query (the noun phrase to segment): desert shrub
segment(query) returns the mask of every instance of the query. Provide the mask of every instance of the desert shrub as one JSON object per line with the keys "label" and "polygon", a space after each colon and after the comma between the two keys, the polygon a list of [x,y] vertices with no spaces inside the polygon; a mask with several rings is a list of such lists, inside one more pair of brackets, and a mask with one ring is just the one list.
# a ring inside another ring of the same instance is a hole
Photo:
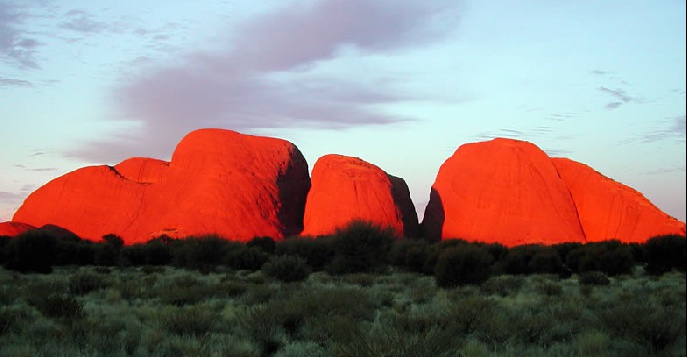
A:
{"label": "desert shrub", "polygon": [[557,274],[561,272],[563,268],[563,264],[558,253],[551,247],[540,245],[524,245],[511,248],[503,259],[500,265],[500,269],[507,274],[517,274],[550,273]]}
{"label": "desert shrub", "polygon": [[686,246],[686,240],[684,236],[674,235],[665,235],[650,238],[644,245],[647,263],[646,266],[646,271],[653,275],[660,275],[673,269],[680,271],[685,272],[687,263]]}
{"label": "desert shrub", "polygon": [[150,265],[154,266],[167,265],[172,262],[172,245],[175,242],[169,242],[158,239],[153,239],[143,244],[135,244],[124,247],[121,251],[122,264],[126,266],[133,266]]}
{"label": "desert shrub", "polygon": [[474,245],[464,245],[446,249],[439,255],[437,263],[435,267],[435,278],[438,286],[443,287],[451,287],[468,284],[479,284],[487,280],[490,275],[490,271],[493,261],[493,257],[482,247]]}
{"label": "desert shrub", "polygon": [[363,221],[353,221],[349,225],[342,229],[338,229],[333,238],[333,242],[334,256],[331,262],[325,269],[330,273],[336,275],[359,272],[369,272],[381,269],[387,264],[386,259],[390,248],[395,239],[393,231],[388,228],[382,228],[377,226],[372,223]]}
{"label": "desert shrub", "polygon": [[392,246],[389,253],[389,263],[395,266],[400,267],[409,271],[421,273],[427,273],[426,264],[428,257],[429,244],[425,241],[421,240],[413,240],[405,239],[396,241]]}
{"label": "desert shrub", "polygon": [[579,274],[579,283],[583,285],[609,285],[610,281],[606,275],[602,272],[598,271],[586,271]]}
{"label": "desert shrub", "polygon": [[213,313],[206,308],[200,307],[177,307],[164,312],[161,318],[162,324],[166,330],[172,334],[180,336],[190,336],[197,337],[204,336],[210,333],[214,326],[217,318]]}
{"label": "desert shrub", "polygon": [[656,304],[648,299],[637,299],[624,303],[605,306],[598,306],[594,311],[602,326],[620,336],[627,337],[641,344],[653,353],[659,353],[674,343],[685,334],[685,318],[684,309],[678,310]]}
{"label": "desert shrub", "polygon": [[28,299],[29,304],[33,306],[45,316],[49,318],[59,319],[69,321],[75,320],[84,317],[83,303],[71,296],[51,293],[50,294],[34,295]]}
{"label": "desert shrub", "polygon": [[98,248],[97,245],[89,241],[82,240],[77,235],[67,235],[67,236],[56,239],[56,243],[54,259],[54,265],[90,265],[94,263],[95,255]]}
{"label": "desert shrub", "polygon": [[36,273],[51,273],[57,242],[55,236],[42,230],[30,230],[19,235],[6,244],[5,251],[5,267],[10,270],[14,270],[23,273],[35,272]]}
{"label": "desert shrub", "polygon": [[268,253],[257,247],[249,247],[245,245],[241,245],[236,247],[228,252],[227,256],[225,258],[225,264],[233,269],[240,270],[246,270],[257,271],[268,261],[269,257]]}
{"label": "desert shrub", "polygon": [[105,288],[107,285],[107,283],[103,276],[98,275],[91,273],[77,273],[69,278],[69,290],[70,294],[79,295],[83,295],[93,291],[99,290]]}
{"label": "desert shrub", "polygon": [[255,237],[246,243],[246,246],[251,247],[255,247],[259,248],[268,254],[272,254],[275,252],[276,244],[275,240],[267,235],[262,237]]}
{"label": "desert shrub", "polygon": [[571,250],[566,256],[566,266],[572,271],[576,273],[581,273],[589,271],[600,271],[605,273],[610,276],[615,276],[623,274],[631,274],[636,264],[631,246],[615,241],[588,243],[587,244]]}
{"label": "desert shrub", "polygon": [[219,265],[225,262],[227,254],[232,247],[240,244],[229,241],[217,235],[206,235],[202,236],[193,236],[178,240],[173,246],[172,253],[174,266],[197,270],[207,274]]}
{"label": "desert shrub", "polygon": [[269,259],[268,262],[263,265],[261,271],[267,276],[274,278],[283,282],[292,282],[305,280],[310,274],[311,270],[304,259],[297,256],[283,255],[281,256],[276,256]]}
{"label": "desert shrub", "polygon": [[500,276],[493,276],[480,285],[480,290],[486,294],[497,295],[504,297],[511,295],[517,294],[523,286],[524,278],[519,276],[502,275]]}
{"label": "desert shrub", "polygon": [[277,243],[275,249],[275,254],[280,255],[290,255],[299,256],[305,259],[307,264],[315,271],[322,270],[326,265],[330,263],[334,254],[331,239],[324,237],[315,239],[303,237],[291,237]]}

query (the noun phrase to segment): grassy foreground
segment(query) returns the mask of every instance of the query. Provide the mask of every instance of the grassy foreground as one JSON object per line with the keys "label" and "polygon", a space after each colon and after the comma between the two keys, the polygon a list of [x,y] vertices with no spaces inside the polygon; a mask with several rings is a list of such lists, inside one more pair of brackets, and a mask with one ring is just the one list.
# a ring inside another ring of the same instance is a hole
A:
{"label": "grassy foreground", "polygon": [[644,274],[640,267],[633,275],[561,278],[556,275],[494,276],[480,284],[441,290],[433,277],[391,270],[383,274],[363,273],[335,276],[322,272],[313,273],[303,282],[285,283],[263,276],[261,272],[227,270],[207,274],[169,267],[143,267],[123,268],[83,267],[59,267],[51,274],[21,274],[0,268],[0,356],[338,356],[685,356],[685,272],[671,272],[657,277]]}

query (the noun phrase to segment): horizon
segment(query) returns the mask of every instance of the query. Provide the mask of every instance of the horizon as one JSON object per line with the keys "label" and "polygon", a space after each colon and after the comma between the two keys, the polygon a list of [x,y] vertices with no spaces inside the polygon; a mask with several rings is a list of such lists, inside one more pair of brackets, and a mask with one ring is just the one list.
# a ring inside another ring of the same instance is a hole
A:
{"label": "horizon", "polygon": [[23,2],[0,0],[0,141],[0,221],[9,221],[28,194],[51,180],[83,166],[115,164],[135,155],[169,161],[176,143],[190,131],[208,126],[285,139],[297,145],[311,169],[318,158],[330,153],[358,157],[407,182],[420,221],[440,165],[462,144],[502,137],[532,142],[552,157],[568,157],[638,191],[664,212],[684,222],[686,214],[685,93],[685,5],[684,1],[610,3],[590,1],[553,3],[531,0],[518,3],[434,0],[415,4],[365,0],[222,1],[200,7],[181,1],[139,4],[129,0],[105,7],[82,0]]}

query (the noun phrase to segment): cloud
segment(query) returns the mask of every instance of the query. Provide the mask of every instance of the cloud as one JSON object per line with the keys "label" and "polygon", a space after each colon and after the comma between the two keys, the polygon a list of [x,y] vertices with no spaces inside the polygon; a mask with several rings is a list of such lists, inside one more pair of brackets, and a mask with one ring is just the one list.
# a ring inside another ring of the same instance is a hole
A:
{"label": "cloud", "polygon": [[15,67],[23,69],[35,69],[40,67],[35,59],[37,47],[41,45],[38,41],[31,37],[29,32],[22,28],[22,26],[28,15],[24,12],[24,8],[15,2],[4,0],[0,0],[0,60]]}
{"label": "cloud", "polygon": [[617,89],[610,89],[602,86],[597,88],[598,91],[609,94],[618,100],[611,102],[606,105],[606,109],[610,110],[615,109],[621,106],[622,104],[634,101],[637,99],[628,95],[624,90],[619,88]]}
{"label": "cloud", "polygon": [[316,70],[348,53],[361,56],[373,54],[392,55],[401,51],[432,43],[448,32],[434,21],[456,8],[454,2],[443,0],[416,2],[400,2],[388,0],[319,0],[304,6],[294,6],[254,17],[231,31],[234,35],[216,52],[191,51],[181,58],[180,64],[153,69],[131,78],[113,93],[118,116],[114,120],[127,123],[138,123],[137,131],[140,135],[120,134],[72,151],[71,155],[91,160],[114,159],[113,153],[140,154],[144,147],[157,145],[164,153],[187,132],[200,127],[223,127],[241,131],[266,128],[303,127],[326,128],[344,128],[365,125],[384,125],[402,122],[409,119],[371,110],[376,105],[413,99],[382,80],[375,80],[374,73],[360,73],[352,71],[341,76],[324,74]]}
{"label": "cloud", "polygon": [[671,118],[670,117],[671,124],[666,127],[661,129],[655,130],[642,136],[641,141],[645,143],[649,143],[671,138],[678,140],[680,142],[686,142],[686,115],[681,115]]}
{"label": "cloud", "polygon": [[109,29],[108,23],[96,21],[92,15],[82,10],[71,10],[64,15],[67,19],[59,24],[58,27],[65,29],[88,34],[99,33]]}
{"label": "cloud", "polygon": [[682,167],[664,168],[654,170],[646,171],[645,174],[650,175],[657,175],[670,173],[679,172],[683,172],[687,171],[685,166],[680,166]]}
{"label": "cloud", "polygon": [[10,78],[4,78],[0,77],[0,87],[31,87],[34,85],[30,82],[25,80]]}

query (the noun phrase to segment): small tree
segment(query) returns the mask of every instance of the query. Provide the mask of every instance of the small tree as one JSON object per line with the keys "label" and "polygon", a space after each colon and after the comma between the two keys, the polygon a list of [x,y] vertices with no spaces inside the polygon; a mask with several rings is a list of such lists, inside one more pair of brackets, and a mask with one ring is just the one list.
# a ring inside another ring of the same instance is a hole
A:
{"label": "small tree", "polygon": [[479,284],[485,281],[489,278],[493,261],[493,257],[485,248],[474,245],[460,245],[443,250],[439,256],[435,268],[435,276],[438,287],[451,287],[469,284]]}
{"label": "small tree", "polygon": [[277,256],[270,258],[268,262],[263,265],[261,271],[267,276],[275,278],[283,282],[293,282],[305,280],[311,272],[310,268],[306,263],[304,259],[296,256],[285,255],[283,256]]}
{"label": "small tree", "polygon": [[369,272],[382,267],[386,265],[386,261],[387,255],[395,238],[392,230],[387,228],[380,227],[370,222],[362,221],[353,221],[346,227],[337,231],[333,239],[334,258],[326,270],[332,274],[344,274],[358,272]]}
{"label": "small tree", "polygon": [[52,266],[54,259],[57,242],[56,238],[51,234],[41,230],[30,230],[19,235],[8,242],[5,248],[5,267],[10,270],[15,270],[24,273],[33,272],[46,274],[52,272]]}

